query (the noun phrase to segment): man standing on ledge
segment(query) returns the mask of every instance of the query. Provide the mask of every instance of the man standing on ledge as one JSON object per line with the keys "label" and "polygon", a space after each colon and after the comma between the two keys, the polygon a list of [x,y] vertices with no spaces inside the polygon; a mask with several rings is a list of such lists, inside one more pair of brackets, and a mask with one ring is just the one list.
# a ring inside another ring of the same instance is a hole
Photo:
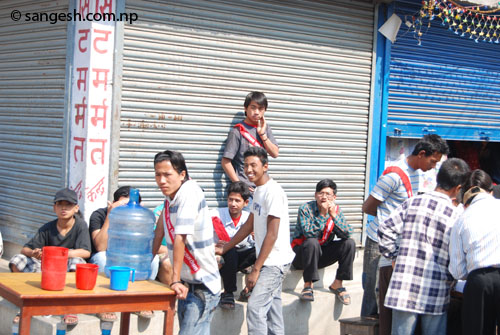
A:
{"label": "man standing on ledge", "polygon": [[252,92],[247,95],[244,103],[245,119],[232,128],[228,134],[221,164],[226,174],[232,182],[243,181],[249,188],[252,193],[255,188],[255,184],[248,179],[244,172],[244,152],[249,148],[254,146],[264,148],[267,153],[273,158],[277,158],[279,153],[279,147],[273,135],[270,127],[265,120],[264,115],[268,106],[268,102],[264,93],[258,92]]}

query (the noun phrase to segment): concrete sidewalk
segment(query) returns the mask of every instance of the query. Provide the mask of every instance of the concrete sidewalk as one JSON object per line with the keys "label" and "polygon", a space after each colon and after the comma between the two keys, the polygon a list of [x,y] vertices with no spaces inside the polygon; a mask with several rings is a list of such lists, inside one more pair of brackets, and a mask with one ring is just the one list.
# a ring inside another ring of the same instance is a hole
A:
{"label": "concrete sidewalk", "polygon": [[[285,278],[283,285],[282,300],[286,335],[326,334],[340,334],[339,319],[359,316],[363,291],[361,281],[363,250],[358,248],[354,264],[354,277],[352,281],[345,281],[344,285],[351,297],[352,305],[345,306],[328,290],[328,286],[333,282],[337,268],[336,264],[320,271],[321,280],[316,283],[314,291],[315,302],[304,302],[299,299],[300,292],[303,288],[302,271],[294,270],[290,271]],[[237,302],[235,310],[229,311],[217,308],[211,326],[211,334],[216,335],[247,335],[246,314],[246,303]],[[135,315],[131,315],[130,334],[135,335],[149,334],[154,335],[161,333],[163,322],[163,313],[155,312],[155,316],[149,320],[143,320]],[[68,330],[67,334],[77,335],[100,334],[100,321],[93,315],[85,315],[79,314],[79,325]],[[56,334],[56,325],[60,320],[60,316],[37,316],[32,319],[32,327],[31,334],[42,335]],[[0,297],[0,335],[6,335],[11,334],[11,322],[18,308]],[[0,272],[8,272],[8,260],[0,259]],[[112,335],[119,335],[119,322],[116,322],[112,331]],[[243,275],[238,274],[238,291],[242,289]],[[178,324],[176,316],[173,333],[178,334]]]}
{"label": "concrete sidewalk", "polygon": [[5,272],[10,272],[9,268],[8,267],[8,260],[3,258],[0,258],[0,273]]}

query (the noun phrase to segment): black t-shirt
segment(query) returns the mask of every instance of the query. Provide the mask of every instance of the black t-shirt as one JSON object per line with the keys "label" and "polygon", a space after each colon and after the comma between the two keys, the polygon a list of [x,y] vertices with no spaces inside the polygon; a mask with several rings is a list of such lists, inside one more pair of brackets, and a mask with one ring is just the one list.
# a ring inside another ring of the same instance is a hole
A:
{"label": "black t-shirt", "polygon": [[97,230],[101,229],[105,221],[107,214],[107,207],[104,208],[100,208],[93,212],[90,218],[89,223],[89,230],[92,248],[91,254],[93,255],[98,252],[97,251],[95,246],[94,241],[92,238],[92,233]]}
{"label": "black t-shirt", "polygon": [[55,246],[64,247],[70,249],[82,249],[90,251],[91,249],[91,245],[86,222],[82,219],[78,217],[75,217],[75,222],[72,228],[63,236],[60,234],[57,228],[57,219],[47,223],[42,226],[31,240],[27,242],[24,246],[32,249],[39,248],[46,246]]}

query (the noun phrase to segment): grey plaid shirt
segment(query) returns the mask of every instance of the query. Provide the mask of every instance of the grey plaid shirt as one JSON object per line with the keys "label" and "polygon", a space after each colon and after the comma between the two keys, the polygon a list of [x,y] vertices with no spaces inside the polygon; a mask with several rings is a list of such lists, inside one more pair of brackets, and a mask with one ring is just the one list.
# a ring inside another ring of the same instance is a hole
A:
{"label": "grey plaid shirt", "polygon": [[447,268],[450,260],[448,250],[451,228],[455,223],[460,213],[453,205],[449,197],[442,193],[435,191],[416,196],[406,201],[391,213],[390,217],[379,226],[378,234],[380,251],[386,257],[397,261],[392,275],[384,306],[402,311],[438,315],[444,313],[448,307],[450,290],[453,279]]}

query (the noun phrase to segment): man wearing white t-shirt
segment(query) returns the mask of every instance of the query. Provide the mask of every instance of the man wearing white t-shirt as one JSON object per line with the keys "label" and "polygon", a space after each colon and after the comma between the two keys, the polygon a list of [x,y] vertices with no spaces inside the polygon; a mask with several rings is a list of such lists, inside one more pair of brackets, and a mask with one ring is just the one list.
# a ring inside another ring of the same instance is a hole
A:
{"label": "man wearing white t-shirt", "polygon": [[251,213],[247,221],[230,241],[221,248],[216,248],[216,253],[223,254],[240,242],[254,230],[255,236],[257,260],[252,271],[247,277],[247,287],[253,290],[248,302],[247,317],[248,335],[265,334],[284,334],[284,327],[281,296],[282,281],[295,255],[290,246],[290,239],[288,209],[288,200],[281,186],[267,175],[268,163],[266,150],[258,147],[251,147],[244,154],[244,170],[249,180],[256,185]]}

